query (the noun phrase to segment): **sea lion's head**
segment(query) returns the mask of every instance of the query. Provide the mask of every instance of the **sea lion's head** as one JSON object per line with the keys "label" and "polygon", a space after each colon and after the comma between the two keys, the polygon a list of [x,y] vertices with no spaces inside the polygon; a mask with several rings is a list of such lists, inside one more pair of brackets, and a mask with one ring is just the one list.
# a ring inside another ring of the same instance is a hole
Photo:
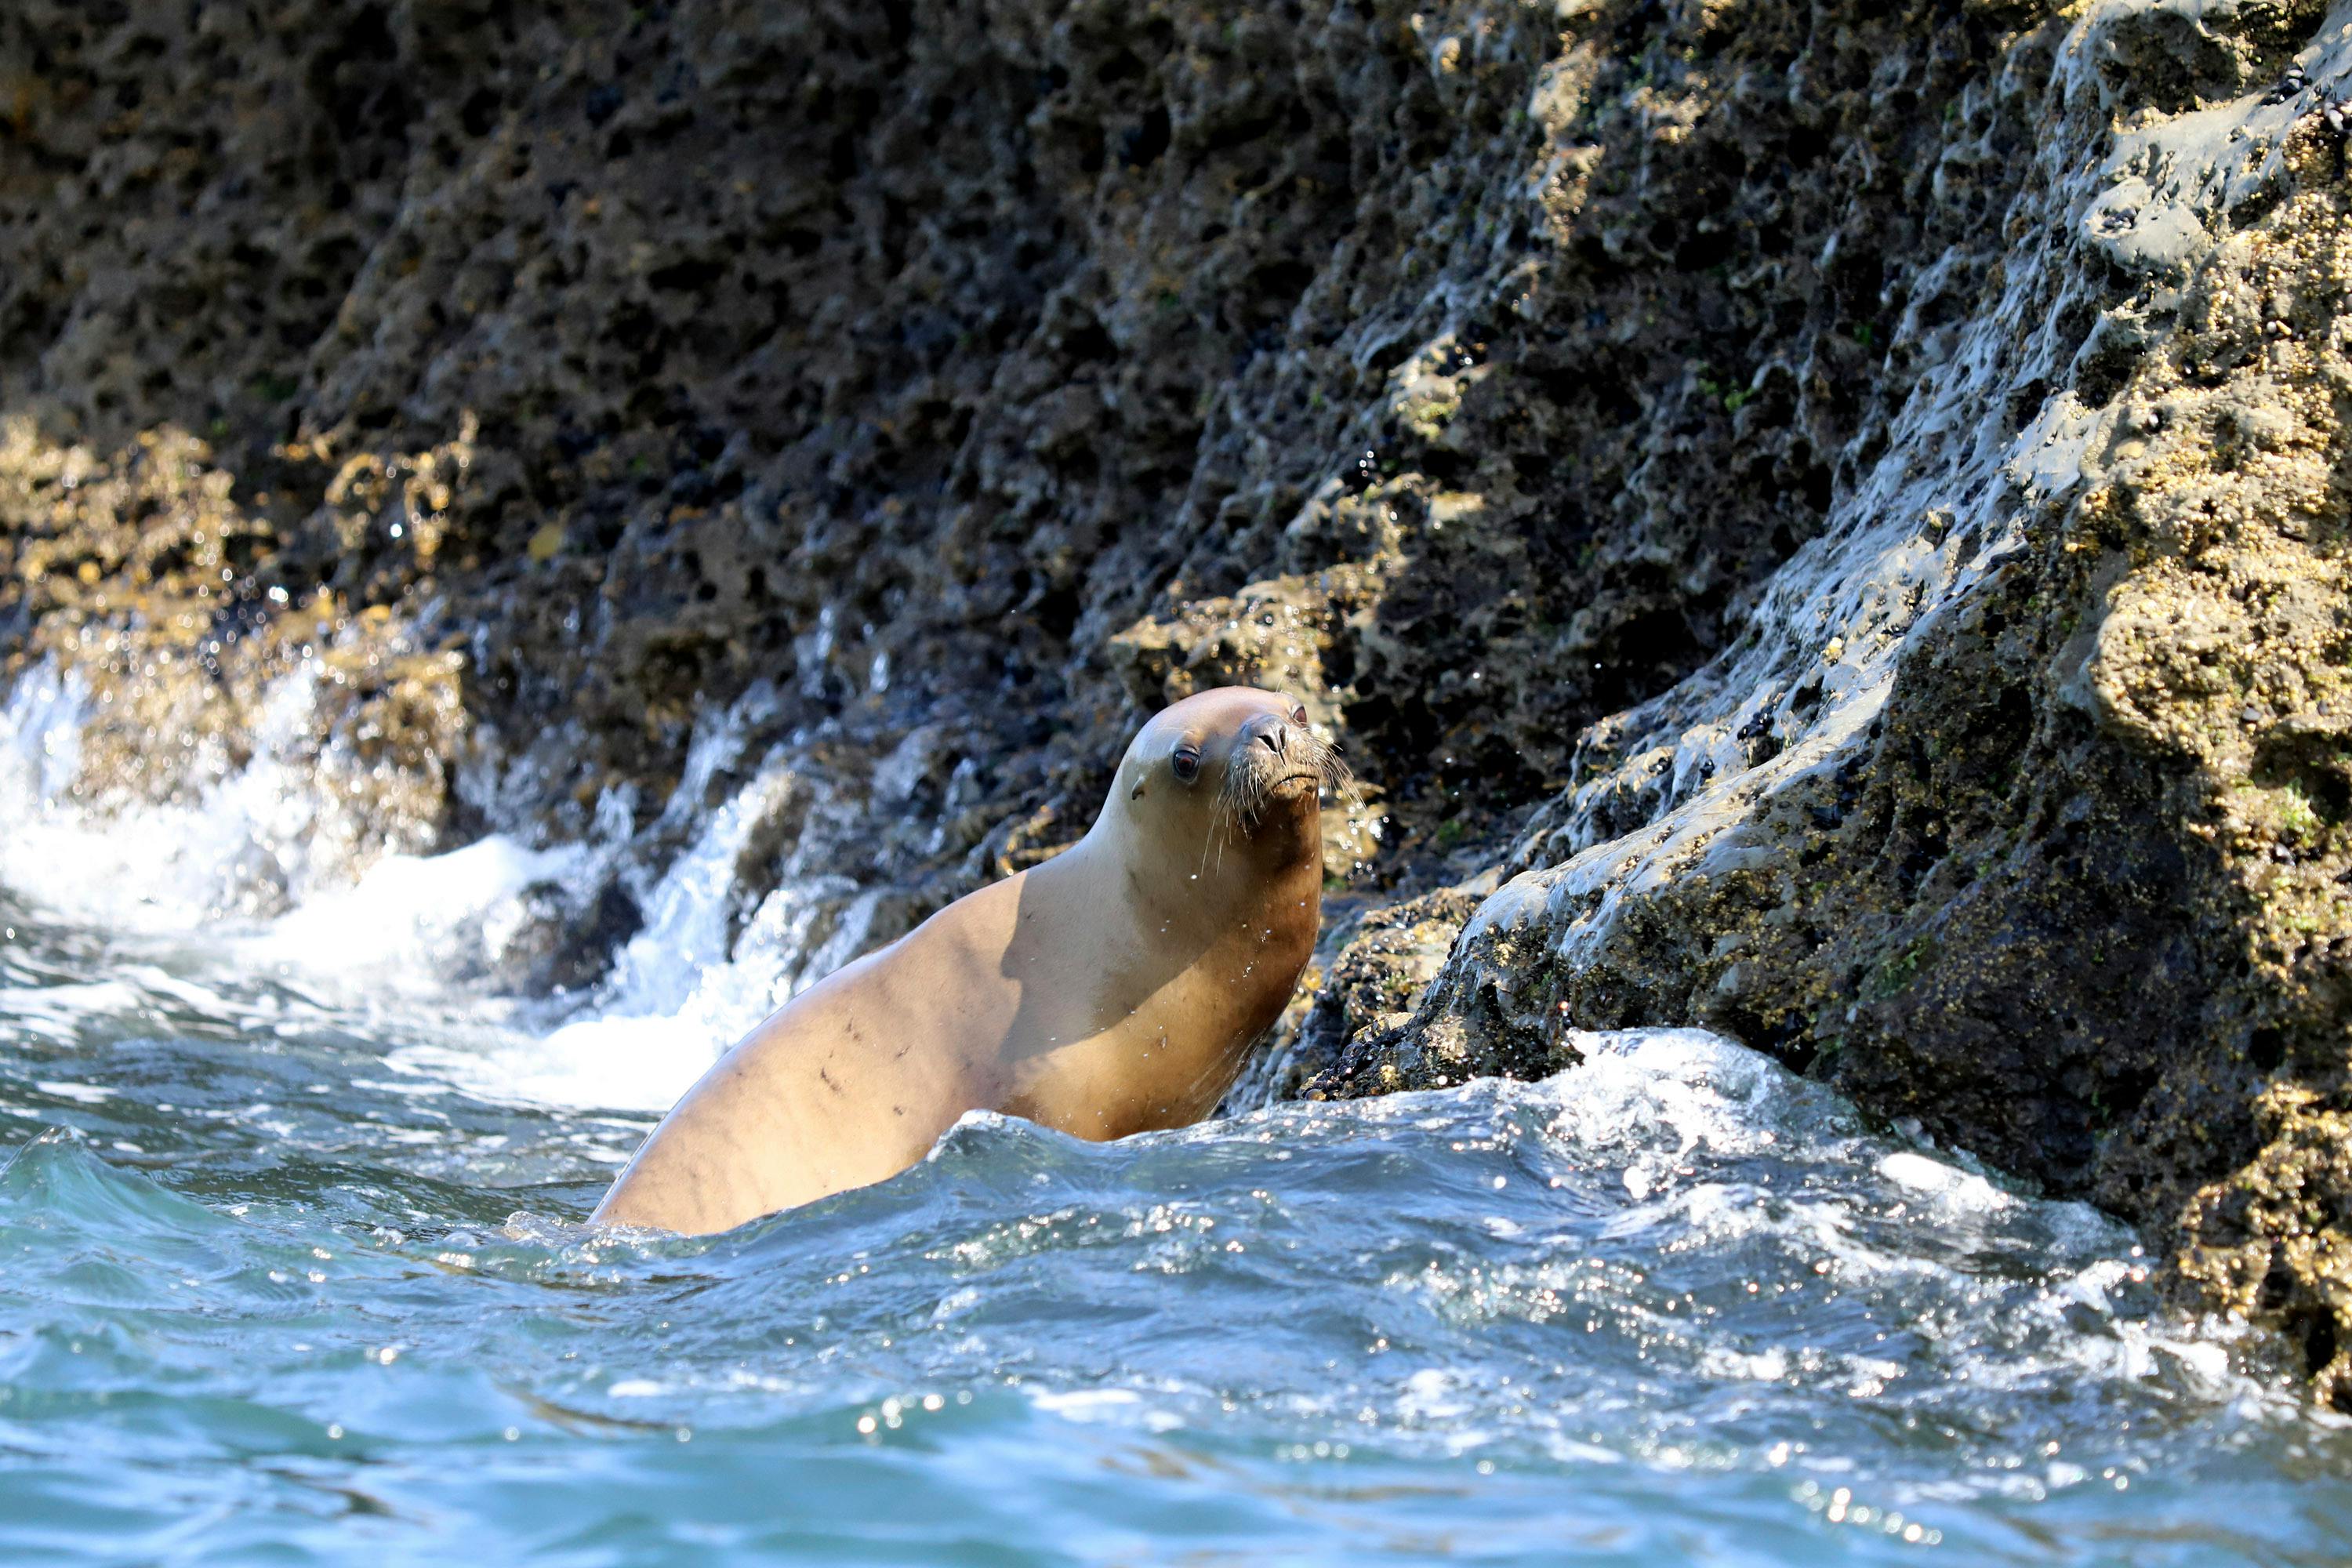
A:
{"label": "sea lion's head", "polygon": [[1224,856],[1287,864],[1320,850],[1319,809],[1322,791],[1347,787],[1349,773],[1334,749],[1311,731],[1304,706],[1280,692],[1231,686],[1201,692],[1160,710],[1137,733],[1122,760],[1110,805],[1169,848],[1180,848],[1214,865]]}

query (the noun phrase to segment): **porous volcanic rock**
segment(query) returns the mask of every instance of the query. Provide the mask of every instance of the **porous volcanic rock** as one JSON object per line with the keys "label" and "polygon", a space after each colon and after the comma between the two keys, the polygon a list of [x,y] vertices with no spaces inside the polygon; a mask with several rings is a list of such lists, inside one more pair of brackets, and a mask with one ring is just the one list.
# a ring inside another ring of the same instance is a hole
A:
{"label": "porous volcanic rock", "polygon": [[[743,919],[790,885],[812,963],[841,958],[1081,832],[1139,712],[1217,679],[1284,683],[1345,745],[1368,802],[1335,827],[1331,940],[1257,1089],[1340,1095],[1562,1066],[1574,1028],[1705,1022],[2056,1191],[2089,1195],[2146,1226],[2185,1292],[2281,1329],[2325,1394],[2352,1397],[2352,1050],[2345,981],[2352,779],[2346,577],[2347,170],[2323,107],[2352,48],[2313,1],[1613,0],[1265,5],[365,3],[155,8],[22,0],[0,17],[0,674],[71,689],[93,716],[75,790],[93,810],[204,789],[264,753],[307,770],[325,801],[300,866],[261,860],[233,897],[257,911],[386,850],[454,846],[494,826],[549,842],[621,833],[657,859],[723,803],[739,808]],[[590,974],[635,917],[616,889],[551,909],[519,985]],[[743,761],[688,770],[689,737],[722,713]]]}

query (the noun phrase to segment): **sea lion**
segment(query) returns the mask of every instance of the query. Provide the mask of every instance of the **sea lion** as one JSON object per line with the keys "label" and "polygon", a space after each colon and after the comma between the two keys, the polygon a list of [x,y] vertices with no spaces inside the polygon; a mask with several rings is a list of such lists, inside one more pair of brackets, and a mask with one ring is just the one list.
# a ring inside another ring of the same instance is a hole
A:
{"label": "sea lion", "polygon": [[1189,697],[1157,714],[1131,740],[1097,818],[1081,841],[1054,858],[960,899],[893,943],[845,966],[786,1004],[719,1059],[656,1127],[595,1211],[593,1222],[706,1234],[893,1175],[915,1163],[967,1110],[994,1109],[1095,1141],[1188,1123],[1210,1112],[1240,1069],[1247,1048],[1282,1012],[1317,940],[1323,868],[1318,802],[1345,772],[1294,700],[1272,691],[1226,687]]}

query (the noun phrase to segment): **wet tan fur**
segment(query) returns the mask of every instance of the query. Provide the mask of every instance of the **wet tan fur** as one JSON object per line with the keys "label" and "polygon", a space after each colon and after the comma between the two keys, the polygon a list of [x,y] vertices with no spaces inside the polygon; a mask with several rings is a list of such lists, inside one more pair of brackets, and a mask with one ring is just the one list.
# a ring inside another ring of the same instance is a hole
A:
{"label": "wet tan fur", "polygon": [[[1101,813],[1085,838],[1058,857],[960,900],[896,942],[845,967],[787,1004],[721,1058],[656,1128],[595,1212],[594,1221],[705,1234],[887,1177],[913,1163],[967,1110],[991,1108],[1096,1141],[1192,1122],[1212,1110],[1238,1071],[1249,1045],[1279,1016],[1315,943],[1322,876],[1318,792],[1343,776],[1330,752],[1294,723],[1290,699],[1233,687],[1193,696],[1157,715],[1130,743]],[[1171,756],[1184,742],[1201,748],[1200,776],[1188,785],[1176,778]]]}

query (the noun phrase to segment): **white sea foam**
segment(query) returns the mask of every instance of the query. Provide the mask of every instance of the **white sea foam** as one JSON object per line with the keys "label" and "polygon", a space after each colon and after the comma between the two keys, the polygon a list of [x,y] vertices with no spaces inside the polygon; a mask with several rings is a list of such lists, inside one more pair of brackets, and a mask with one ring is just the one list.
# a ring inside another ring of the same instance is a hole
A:
{"label": "white sea foam", "polygon": [[[1538,1084],[1486,1082],[1330,1109],[1288,1105],[1252,1115],[1297,1137],[1336,1114],[1355,1129],[1391,1122],[1453,1134],[1452,1150],[1476,1184],[1490,1163],[1517,1194],[1526,1174],[1589,1195],[1535,1224],[1487,1225],[1496,1252],[1444,1253],[1394,1270],[1384,1287],[1457,1325],[1551,1324],[1631,1339],[1651,1358],[1728,1382],[1833,1385],[1855,1400],[1934,1403],[1950,1381],[2038,1398],[2049,1388],[2155,1380],[2202,1401],[2273,1399],[2275,1394],[2231,1364],[2225,1327],[2153,1311],[2147,1268],[2128,1228],[2084,1205],[2003,1190],[1962,1162],[1869,1132],[1843,1100],[1737,1043],[1689,1028],[1580,1033],[1580,1063]],[[1841,1343],[1780,1344],[1776,1291],[1818,1291],[1896,1320],[1939,1323],[1940,1335]],[[1454,1393],[1444,1371],[1428,1368],[1402,1381],[1394,1413],[1407,1426],[1444,1416]],[[1233,1136],[1207,1127],[1181,1135],[1206,1140]]]}
{"label": "white sea foam", "polygon": [[142,996],[131,986],[114,979],[83,984],[0,988],[0,1017],[16,1032],[68,1046],[77,1039],[88,1016],[127,1014],[141,1005]]}
{"label": "white sea foam", "polygon": [[[845,877],[789,879],[746,910],[744,858],[758,836],[804,786],[783,750],[766,754],[745,784],[703,816],[689,843],[657,877],[635,877],[645,923],[622,949],[589,1006],[541,1037],[482,1054],[423,1051],[416,1056],[487,1092],[570,1105],[658,1111],[675,1101],[729,1045],[800,989],[856,954],[870,924],[873,904]],[[773,703],[769,693],[756,692],[698,732],[667,814],[646,837],[684,828],[715,777],[740,763],[747,731]]]}
{"label": "white sea foam", "polygon": [[[270,689],[250,757],[181,803],[94,799],[82,780],[80,735],[93,710],[81,683],[44,667],[19,680],[0,707],[0,886],[49,918],[111,933],[171,938],[203,932],[209,955],[241,971],[274,973],[325,1005],[372,1012],[431,997],[471,1014],[482,1028],[394,1052],[395,1063],[501,1097],[637,1110],[666,1108],[729,1044],[790,995],[857,953],[867,943],[877,900],[841,876],[794,875],[754,903],[744,895],[751,842],[805,785],[782,751],[772,751],[713,807],[714,781],[740,771],[749,735],[774,711],[774,694],[761,689],[698,726],[679,785],[659,820],[632,833],[625,800],[606,798],[591,840],[536,847],[517,832],[499,832],[439,856],[386,855],[362,865],[340,860],[323,836],[319,776],[300,748],[315,703],[315,678],[298,671]],[[492,973],[551,900],[577,908],[616,875],[635,897],[646,917],[593,995],[568,1013],[517,1006],[457,983]],[[31,987],[0,994],[0,1012],[35,1034],[60,1031],[87,1009]],[[664,845],[687,844],[661,864]]]}
{"label": "white sea foam", "polygon": [[[638,990],[623,981],[601,993],[595,1007],[520,1051],[500,1053],[466,1072],[469,1080],[486,1088],[550,1103],[657,1110],[674,1102],[727,1047],[833,964],[809,956],[809,934],[824,907],[806,885],[787,885],[768,895],[734,941],[711,950],[718,956],[677,963],[675,972]],[[642,934],[632,945],[638,972],[656,973],[667,946]]]}
{"label": "white sea foam", "polygon": [[462,949],[471,959],[494,963],[504,954],[530,915],[521,895],[533,885],[573,883],[593,868],[599,856],[593,846],[574,844],[536,851],[504,835],[492,835],[448,853],[428,857],[394,855],[376,861],[352,884],[320,892],[300,908],[236,941],[247,956],[310,978],[330,977],[374,988],[438,989],[444,965]]}
{"label": "white sea foam", "polygon": [[184,931],[282,894],[299,898],[323,868],[311,858],[319,802],[310,771],[290,761],[289,744],[311,710],[315,677],[298,672],[273,688],[265,702],[250,762],[220,773],[189,802],[129,804],[85,799],[80,736],[93,711],[85,685],[43,666],[17,680],[0,707],[0,879],[14,893],[64,919],[108,930]]}

